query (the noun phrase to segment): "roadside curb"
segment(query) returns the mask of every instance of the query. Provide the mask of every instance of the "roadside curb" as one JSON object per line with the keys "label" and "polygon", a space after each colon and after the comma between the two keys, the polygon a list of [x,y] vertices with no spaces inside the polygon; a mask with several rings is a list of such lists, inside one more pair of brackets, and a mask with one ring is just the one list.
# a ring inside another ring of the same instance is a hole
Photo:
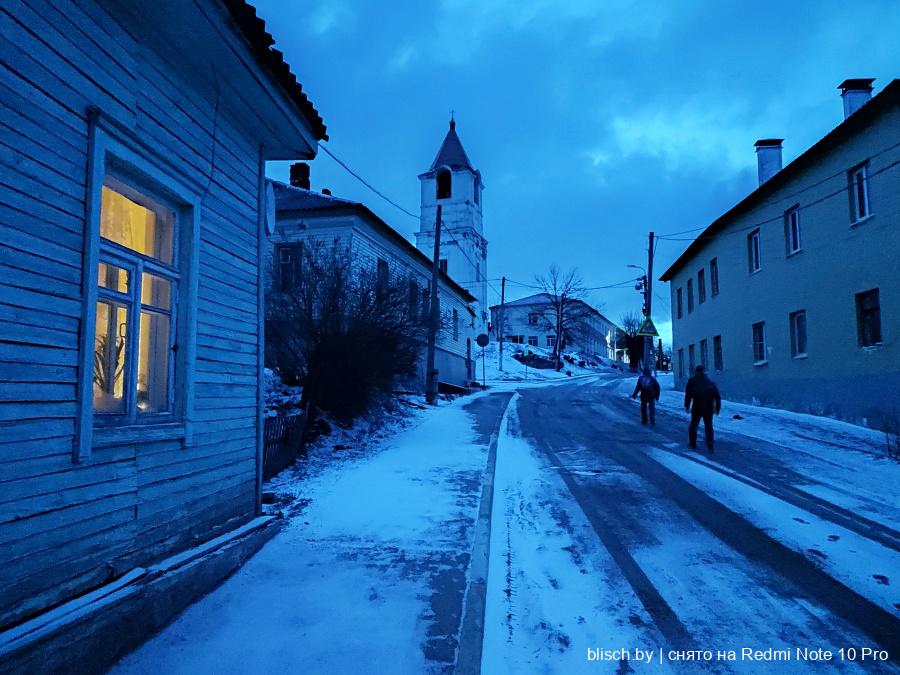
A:
{"label": "roadside curb", "polygon": [[487,583],[489,565],[491,526],[498,441],[503,421],[507,415],[509,406],[515,397],[515,392],[496,392],[508,396],[490,437],[488,457],[484,477],[477,521],[475,527],[468,576],[469,581],[463,603],[463,613],[454,672],[466,675],[479,675],[481,670]]}

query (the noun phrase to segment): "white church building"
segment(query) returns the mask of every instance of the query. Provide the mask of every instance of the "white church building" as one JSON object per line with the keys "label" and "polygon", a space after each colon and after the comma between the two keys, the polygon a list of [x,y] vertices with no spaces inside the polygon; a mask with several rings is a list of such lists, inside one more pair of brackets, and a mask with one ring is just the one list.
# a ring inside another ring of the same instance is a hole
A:
{"label": "white church building", "polygon": [[482,212],[482,194],[484,187],[480,171],[474,168],[465,151],[457,134],[455,121],[451,119],[448,132],[430,168],[419,176],[421,184],[421,215],[420,228],[416,235],[416,247],[429,258],[433,257],[437,206],[442,205],[442,225],[440,247],[440,263],[442,271],[474,296],[478,301],[476,325],[479,331],[485,330],[488,319],[487,276],[487,241],[483,235]]}

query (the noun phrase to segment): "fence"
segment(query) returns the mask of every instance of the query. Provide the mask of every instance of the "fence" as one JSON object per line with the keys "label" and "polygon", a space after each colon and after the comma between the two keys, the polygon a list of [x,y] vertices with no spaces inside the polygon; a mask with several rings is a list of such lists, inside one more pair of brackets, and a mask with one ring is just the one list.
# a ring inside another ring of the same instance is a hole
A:
{"label": "fence", "polygon": [[291,464],[295,460],[301,449],[302,432],[306,417],[305,413],[297,415],[280,415],[265,418],[264,429],[264,442],[263,475],[264,480],[272,477]]}

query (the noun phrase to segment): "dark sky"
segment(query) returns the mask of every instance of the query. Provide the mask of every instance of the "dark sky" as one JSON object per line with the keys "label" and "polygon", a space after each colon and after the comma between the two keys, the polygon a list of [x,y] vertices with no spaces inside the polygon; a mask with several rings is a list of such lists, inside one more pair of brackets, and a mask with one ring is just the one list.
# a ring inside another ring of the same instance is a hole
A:
{"label": "dark sky", "polygon": [[[255,0],[258,12],[329,127],[329,149],[394,200],[418,214],[420,173],[428,168],[446,131],[451,108],[455,111],[461,141],[485,180],[484,216],[489,278],[510,277],[508,298],[533,292],[513,282],[530,283],[552,263],[578,269],[589,287],[618,283],[638,273],[625,264],[646,265],[647,232],[668,233],[704,226],[756,187],[755,140],[783,136],[785,164],[843,119],[837,84],[849,77],[875,77],[876,92],[900,74],[900,2],[762,1],[742,3],[709,1],[547,0],[445,0],[438,2],[350,0]],[[411,237],[418,223],[375,196],[322,152],[312,167],[313,187],[364,202],[404,235]],[[611,320],[641,308],[638,292],[626,289],[593,291],[590,298]],[[661,242],[656,253],[657,277],[688,242]],[[657,282],[654,313],[666,331],[669,317],[668,287]],[[287,164],[274,163],[269,175],[286,181]]]}

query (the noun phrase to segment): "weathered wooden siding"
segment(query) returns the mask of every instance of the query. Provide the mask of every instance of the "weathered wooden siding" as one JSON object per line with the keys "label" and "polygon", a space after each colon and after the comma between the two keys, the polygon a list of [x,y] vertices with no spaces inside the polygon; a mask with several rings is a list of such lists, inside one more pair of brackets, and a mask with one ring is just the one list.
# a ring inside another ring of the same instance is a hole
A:
{"label": "weathered wooden siding", "polygon": [[[216,111],[215,88],[193,85],[191,72],[145,46],[140,22],[112,15],[95,0],[75,0],[62,4],[44,0],[7,0],[0,5],[0,481],[0,629],[138,565],[212,535],[254,514],[256,489],[258,304],[257,299],[259,149],[256,140],[244,136],[225,110]],[[89,105],[128,128],[192,183],[209,186],[203,197],[200,235],[193,437],[188,448],[179,440],[95,449],[86,463],[72,463],[85,228]]]}

